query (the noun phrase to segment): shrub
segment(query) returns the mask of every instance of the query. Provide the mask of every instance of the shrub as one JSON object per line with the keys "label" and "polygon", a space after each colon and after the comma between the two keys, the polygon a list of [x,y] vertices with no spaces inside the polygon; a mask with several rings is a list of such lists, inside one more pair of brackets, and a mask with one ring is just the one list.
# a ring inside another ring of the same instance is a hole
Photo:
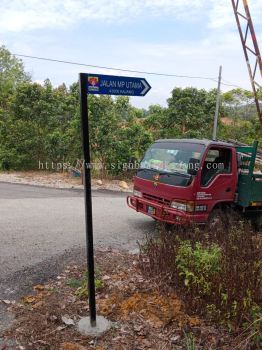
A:
{"label": "shrub", "polygon": [[213,279],[221,272],[221,249],[217,244],[213,244],[209,247],[204,247],[201,243],[197,242],[194,248],[191,242],[186,240],[187,241],[180,241],[178,247],[176,259],[176,267],[179,273],[179,275],[183,277],[185,286],[192,288],[196,288],[199,295],[209,295],[211,291]]}
{"label": "shrub", "polygon": [[249,224],[238,220],[236,224],[228,225],[229,217],[224,228],[210,231],[192,228],[169,233],[160,227],[157,237],[148,236],[145,245],[141,248],[140,265],[145,274],[158,281],[159,288],[168,289],[173,288],[184,299],[186,308],[192,312],[197,312],[210,318],[222,322],[231,327],[243,325],[247,322],[251,322],[261,317],[262,281],[262,266],[261,251]]}

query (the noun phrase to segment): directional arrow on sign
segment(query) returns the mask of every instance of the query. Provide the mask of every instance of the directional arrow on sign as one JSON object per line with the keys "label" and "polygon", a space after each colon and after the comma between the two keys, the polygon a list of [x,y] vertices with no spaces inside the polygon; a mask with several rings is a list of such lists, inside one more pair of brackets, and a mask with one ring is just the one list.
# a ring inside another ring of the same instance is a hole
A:
{"label": "directional arrow on sign", "polygon": [[145,96],[147,93],[151,88],[151,87],[147,82],[145,79],[142,79],[141,81],[145,88],[144,89],[141,93],[141,96]]}
{"label": "directional arrow on sign", "polygon": [[88,94],[102,94],[111,95],[134,96],[144,96],[150,91],[151,87],[147,81],[143,78],[132,77],[120,76],[115,76],[95,74],[85,74],[87,82],[87,90]]}

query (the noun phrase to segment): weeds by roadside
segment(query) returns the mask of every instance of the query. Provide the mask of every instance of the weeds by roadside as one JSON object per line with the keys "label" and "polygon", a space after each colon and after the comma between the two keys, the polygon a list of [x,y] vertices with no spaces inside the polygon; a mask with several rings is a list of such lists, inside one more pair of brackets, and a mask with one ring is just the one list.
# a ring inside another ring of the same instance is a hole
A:
{"label": "weeds by roadside", "polygon": [[[88,272],[87,274],[86,270],[80,278],[71,278],[66,281],[66,284],[75,290],[74,294],[79,298],[88,298],[87,282],[88,278]],[[99,271],[96,271],[95,282],[95,287],[96,291],[99,291],[102,287],[103,289],[104,284],[103,280],[101,278]]]}
{"label": "weeds by roadside", "polygon": [[[11,340],[15,345],[7,350],[18,350],[22,348],[26,350],[110,350],[201,350],[214,349],[232,350],[233,336],[221,326],[211,325],[196,315],[192,316],[185,311],[183,304],[175,292],[167,294],[159,291],[149,278],[144,277],[139,267],[138,255],[130,254],[123,252],[97,252],[96,261],[101,270],[96,275],[97,279],[103,282],[103,287],[97,290],[97,306],[98,314],[103,315],[114,323],[111,330],[98,339],[82,336],[77,332],[75,326],[79,319],[88,314],[88,307],[86,295],[77,296],[76,292],[85,282],[85,266],[67,266],[65,271],[45,285],[38,285],[34,287],[31,295],[23,298],[21,302],[10,306],[16,314],[16,321],[13,327],[5,335],[4,344],[9,344]],[[2,344],[0,339],[0,350]]]}
{"label": "weeds by roadside", "polygon": [[98,339],[80,336],[76,329],[76,325],[80,318],[88,314],[86,279],[86,266],[68,266],[65,271],[45,285],[35,285],[30,296],[24,296],[20,303],[10,304],[10,308],[16,313],[16,323],[6,334],[5,342],[13,341],[15,345],[12,349],[17,350],[23,347],[27,350],[86,350],[91,349],[138,350],[256,350],[261,348],[262,321],[261,314],[261,236],[253,236],[250,227],[240,223],[230,228],[210,232],[193,229],[174,233],[160,229],[158,236],[149,236],[139,255],[129,254],[125,252],[109,251],[96,252],[96,266],[100,266],[96,273],[97,299],[97,312],[112,321],[114,325],[110,331]]}
{"label": "weeds by roadside", "polygon": [[186,230],[178,229],[173,232],[167,231],[161,226],[156,237],[148,236],[145,245],[141,246],[140,266],[146,275],[150,277],[153,284],[157,281],[159,289],[165,291],[176,290],[184,303],[188,312],[199,314],[213,322],[221,324],[238,335],[235,349],[258,349],[262,347],[262,323],[261,319],[262,285],[262,256],[260,246],[262,239],[259,235],[255,237],[252,229],[248,223],[235,220],[229,225],[230,216],[227,216],[221,226],[211,231],[191,227]]}

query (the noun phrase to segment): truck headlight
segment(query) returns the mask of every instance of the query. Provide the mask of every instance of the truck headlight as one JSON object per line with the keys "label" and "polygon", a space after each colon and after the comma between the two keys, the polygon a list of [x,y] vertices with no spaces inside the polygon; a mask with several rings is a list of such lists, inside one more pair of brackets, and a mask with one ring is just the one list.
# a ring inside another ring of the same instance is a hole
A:
{"label": "truck headlight", "polygon": [[136,191],[134,188],[133,193],[134,196],[142,198],[143,197],[141,192],[137,190]]}
{"label": "truck headlight", "polygon": [[175,209],[187,212],[194,212],[194,202],[192,201],[186,201],[182,202],[178,201],[172,201],[170,205],[170,207],[174,208]]}
{"label": "truck headlight", "polygon": [[187,208],[186,203],[179,202],[175,201],[172,201],[170,206],[175,209],[183,211],[186,211]]}

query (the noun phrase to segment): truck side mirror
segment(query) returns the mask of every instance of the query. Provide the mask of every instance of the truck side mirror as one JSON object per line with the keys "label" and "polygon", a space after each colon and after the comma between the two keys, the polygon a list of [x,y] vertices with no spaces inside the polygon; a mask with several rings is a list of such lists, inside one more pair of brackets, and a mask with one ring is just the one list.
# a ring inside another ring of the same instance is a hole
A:
{"label": "truck side mirror", "polygon": [[189,160],[187,172],[190,175],[197,175],[198,171],[200,167],[200,163],[199,159],[194,158],[190,158]]}

